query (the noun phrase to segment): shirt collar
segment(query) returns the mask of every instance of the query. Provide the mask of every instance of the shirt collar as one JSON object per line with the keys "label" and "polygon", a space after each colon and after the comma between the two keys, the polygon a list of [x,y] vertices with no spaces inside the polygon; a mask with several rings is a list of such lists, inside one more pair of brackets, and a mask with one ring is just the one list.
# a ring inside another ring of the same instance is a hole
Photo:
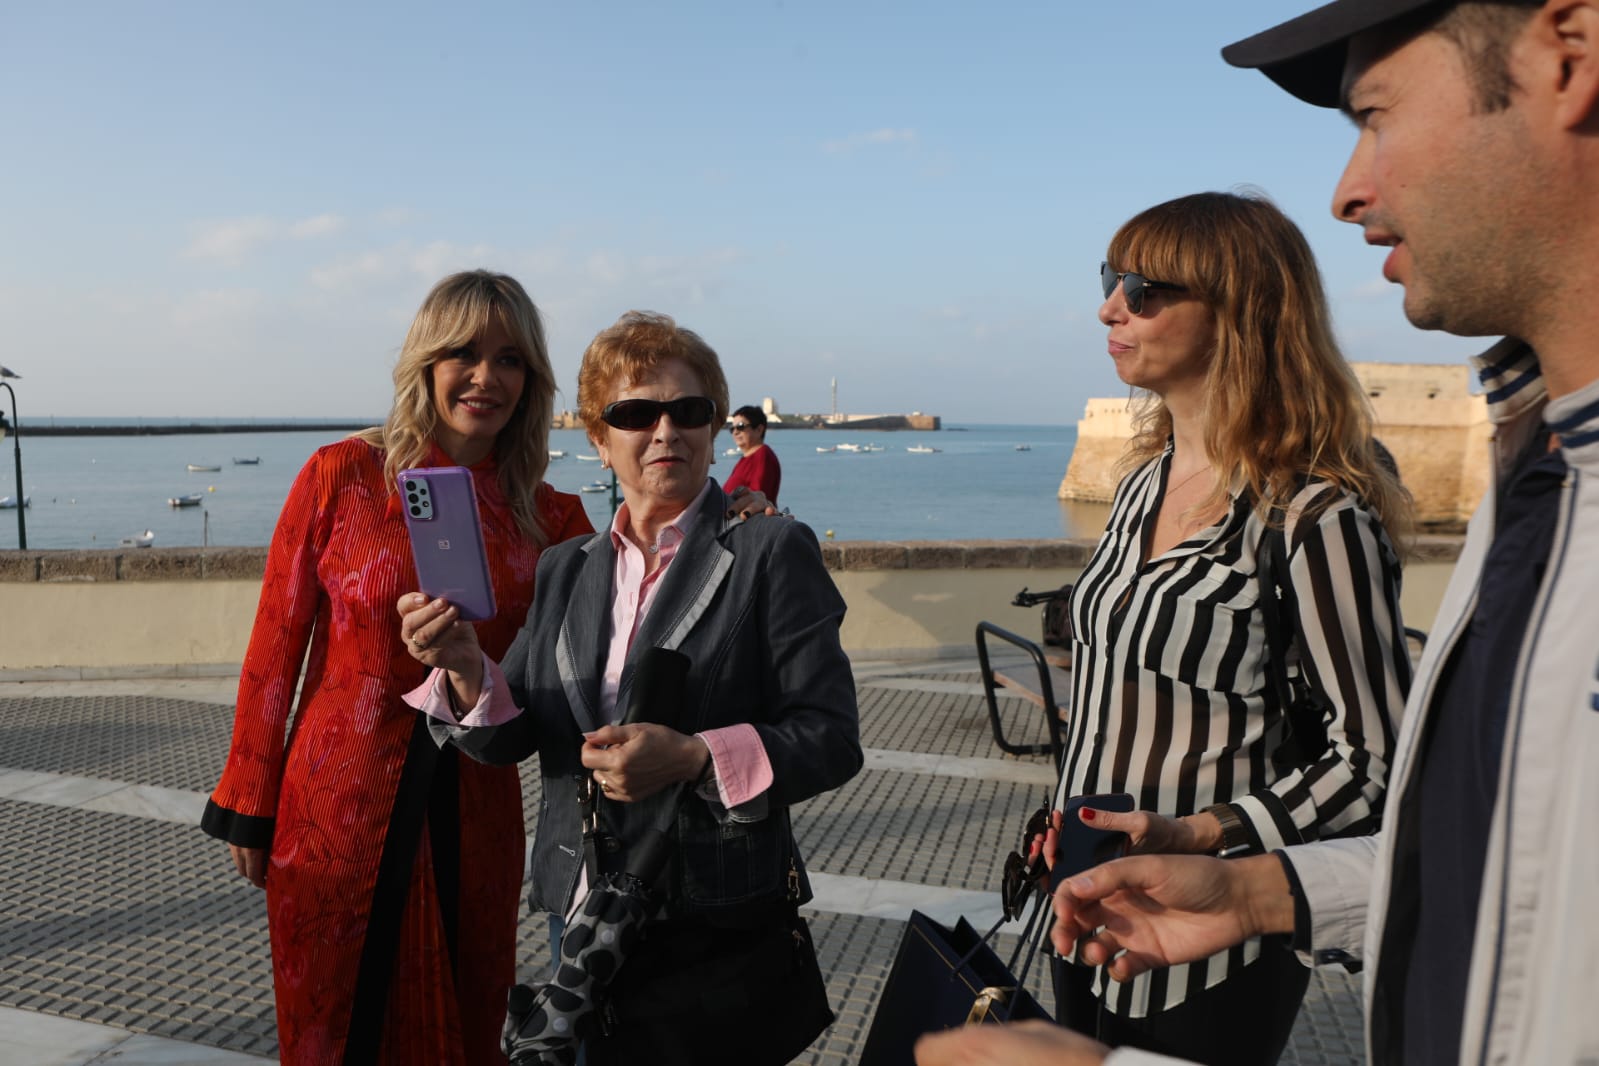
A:
{"label": "shirt collar", "polygon": [[[684,510],[663,528],[658,535],[656,544],[646,548],[654,555],[662,549],[680,543],[701,509],[714,483],[708,478],[700,491]],[[628,504],[624,501],[613,517],[609,532],[613,548],[620,552],[632,546],[623,533],[630,519]]]}

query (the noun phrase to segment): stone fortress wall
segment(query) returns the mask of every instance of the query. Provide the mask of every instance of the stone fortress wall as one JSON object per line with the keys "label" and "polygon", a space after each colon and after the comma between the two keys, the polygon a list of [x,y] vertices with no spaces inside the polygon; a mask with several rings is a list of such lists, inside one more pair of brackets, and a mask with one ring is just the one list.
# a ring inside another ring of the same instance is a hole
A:
{"label": "stone fortress wall", "polygon": [[[1408,364],[1363,362],[1351,364],[1371,403],[1377,423],[1377,435],[1395,456],[1402,479],[1416,499],[1419,524],[1426,529],[1460,530],[1486,491],[1488,475],[1487,446],[1491,431],[1484,396],[1471,394],[1472,373],[1465,364]],[[1110,501],[1116,486],[1116,465],[1133,430],[1128,398],[1088,400],[1070,463],[1058,493],[1059,498]]]}

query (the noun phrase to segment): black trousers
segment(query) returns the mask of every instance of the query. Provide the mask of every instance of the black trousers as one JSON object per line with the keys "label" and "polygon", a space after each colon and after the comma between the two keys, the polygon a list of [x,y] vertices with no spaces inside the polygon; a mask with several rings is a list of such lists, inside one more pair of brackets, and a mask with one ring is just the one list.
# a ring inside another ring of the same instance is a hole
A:
{"label": "black trousers", "polygon": [[1309,981],[1309,971],[1290,950],[1268,942],[1257,960],[1216,985],[1170,1009],[1141,1018],[1125,1018],[1103,1007],[1092,986],[1097,970],[1051,958],[1056,994],[1056,1017],[1059,1023],[1114,1047],[1127,1046],[1214,1066],[1274,1066],[1285,1048]]}

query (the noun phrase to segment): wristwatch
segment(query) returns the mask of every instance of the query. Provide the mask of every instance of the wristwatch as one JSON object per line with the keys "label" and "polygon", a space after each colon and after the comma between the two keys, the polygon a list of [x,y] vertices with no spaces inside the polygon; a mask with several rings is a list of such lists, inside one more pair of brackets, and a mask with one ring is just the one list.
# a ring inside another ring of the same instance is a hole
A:
{"label": "wristwatch", "polygon": [[1222,831],[1222,844],[1215,854],[1221,857],[1227,857],[1249,851],[1252,847],[1252,842],[1245,824],[1231,804],[1225,803],[1208,805],[1203,810],[1212,815],[1219,821]]}

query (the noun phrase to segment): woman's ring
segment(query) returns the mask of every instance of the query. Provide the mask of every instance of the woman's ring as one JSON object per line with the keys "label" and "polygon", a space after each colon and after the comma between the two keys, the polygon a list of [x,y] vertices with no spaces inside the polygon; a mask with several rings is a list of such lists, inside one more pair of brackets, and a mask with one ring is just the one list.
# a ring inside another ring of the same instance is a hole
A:
{"label": "woman's ring", "polygon": [[423,650],[429,645],[418,635],[413,635],[411,642],[414,648],[418,650]]}
{"label": "woman's ring", "polygon": [[602,792],[608,794],[612,791],[610,784],[605,778],[596,775]]}

